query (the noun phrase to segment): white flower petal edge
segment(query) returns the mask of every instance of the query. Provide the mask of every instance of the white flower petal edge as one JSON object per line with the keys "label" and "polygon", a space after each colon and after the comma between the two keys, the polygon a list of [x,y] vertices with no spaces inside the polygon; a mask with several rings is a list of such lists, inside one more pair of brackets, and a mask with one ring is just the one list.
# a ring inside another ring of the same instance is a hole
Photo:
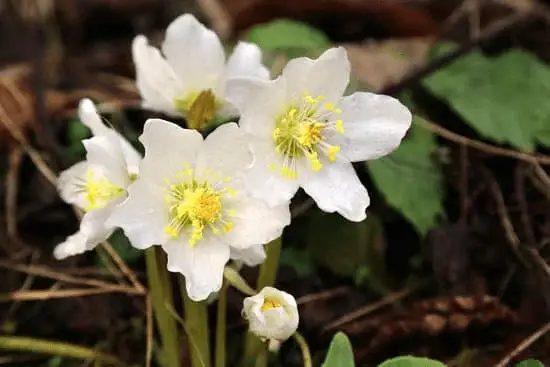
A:
{"label": "white flower petal edge", "polygon": [[350,66],[345,49],[338,47],[326,51],[317,59],[299,58],[289,62],[277,80],[258,84],[253,88],[256,95],[239,101],[242,114],[239,123],[250,136],[254,161],[245,178],[246,185],[252,196],[274,206],[284,203],[301,187],[314,199],[322,210],[329,212],[337,212],[352,221],[361,221],[366,217],[366,209],[370,202],[367,192],[360,182],[350,162],[378,158],[387,154],[397,148],[410,126],[412,118],[407,108],[394,98],[370,93],[356,93],[352,96],[342,97],[349,80]]}
{"label": "white flower petal edge", "polygon": [[328,213],[337,212],[350,221],[360,222],[366,218],[366,214],[365,210],[370,203],[370,199],[366,189],[359,180],[351,163],[347,162],[336,162],[328,165],[308,181],[304,182],[302,185],[306,193],[314,199],[320,209]]}
{"label": "white flower petal edge", "polygon": [[352,162],[377,159],[390,153],[398,147],[410,127],[412,119],[411,112],[398,100],[389,96],[365,92],[357,92],[341,99],[339,106],[342,110],[341,118],[344,122],[346,140],[342,142],[341,149],[342,155]]}
{"label": "white flower petal edge", "polygon": [[176,116],[180,115],[174,105],[174,101],[177,96],[184,93],[185,88],[182,82],[176,75],[171,67],[161,54],[159,50],[151,46],[145,36],[139,35],[134,38],[132,45],[132,55],[136,70],[136,84],[142,98],[142,107],[163,112],[171,116]]}
{"label": "white flower petal edge", "polygon": [[256,245],[243,249],[237,249],[233,247],[230,248],[230,258],[238,263],[241,262],[250,267],[253,267],[263,263],[266,257],[266,253],[263,245]]}
{"label": "white flower petal edge", "polygon": [[141,156],[123,136],[115,130],[106,126],[103,122],[101,117],[98,113],[95,105],[90,99],[84,98],[79,103],[78,111],[79,117],[83,124],[89,128],[94,136],[115,136],[119,141],[120,146],[122,150],[122,154],[127,166],[128,171],[132,174],[138,174],[139,170],[139,165],[141,160]]}
{"label": "white flower petal edge", "polygon": [[229,79],[233,77],[243,77],[247,76],[267,80],[269,79],[270,73],[268,69],[262,63],[262,53],[260,48],[254,44],[246,42],[239,42],[228,59],[226,67],[226,77]]}
{"label": "white flower petal edge", "polygon": [[162,50],[168,62],[178,77],[185,83],[185,87],[192,90],[202,90],[210,88],[218,90],[217,82],[223,74],[225,65],[225,56],[223,47],[217,35],[211,30],[207,28],[201,23],[191,14],[183,14],[178,17],[169,24],[166,31],[165,39],[162,45]]}
{"label": "white flower petal edge", "polygon": [[289,338],[297,329],[299,322],[299,316],[296,302],[293,296],[287,293],[272,287],[265,287],[255,296],[245,298],[243,302],[243,316],[249,321],[249,331],[264,340],[268,340],[283,341]]}
{"label": "white flower petal edge", "polygon": [[253,204],[254,200],[247,196],[242,180],[245,170],[252,161],[245,133],[234,123],[225,124],[219,127],[203,141],[201,135],[195,130],[184,129],[167,121],[153,119],[147,121],[140,139],[146,149],[138,179],[128,187],[128,199],[116,209],[107,224],[122,227],[134,247],[145,248],[155,244],[162,246],[168,257],[168,270],[184,274],[189,297],[196,301],[205,299],[210,293],[218,291],[222,283],[224,266],[230,258],[231,248],[245,249],[274,239],[290,221],[288,205],[277,208],[270,208],[263,203]]}
{"label": "white flower petal edge", "polygon": [[169,271],[181,273],[185,277],[187,294],[194,301],[198,301],[205,300],[212,292],[216,292],[221,288],[223,280],[223,269],[230,256],[230,250],[227,245],[213,238],[202,241],[194,247],[180,241],[170,241],[163,245],[162,247],[167,254],[167,267]]}

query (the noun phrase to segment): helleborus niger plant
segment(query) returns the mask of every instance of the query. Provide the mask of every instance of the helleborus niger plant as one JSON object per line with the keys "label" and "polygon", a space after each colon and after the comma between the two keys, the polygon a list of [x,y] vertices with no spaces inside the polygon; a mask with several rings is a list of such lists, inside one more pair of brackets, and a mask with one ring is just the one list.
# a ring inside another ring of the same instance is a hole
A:
{"label": "helleborus niger plant", "polygon": [[185,14],[174,20],[167,28],[161,54],[159,50],[149,45],[146,37],[141,35],[135,38],[132,47],[133,59],[136,66],[136,81],[143,100],[143,107],[160,111],[172,116],[184,116],[190,128],[201,129],[218,117],[222,118],[236,116],[238,112],[232,102],[239,99],[239,92],[243,91],[234,82],[230,92],[226,89],[227,81],[235,77],[244,76],[268,79],[270,73],[261,62],[261,51],[256,45],[240,42],[226,61],[223,47],[217,35],[197,21],[193,15]]}
{"label": "helleborus niger plant", "polygon": [[[411,124],[411,112],[393,97],[364,92],[343,96],[349,81],[350,65],[344,47],[330,48],[317,59],[301,58],[290,60],[278,78],[270,81],[268,71],[262,63],[260,49],[252,44],[239,42],[227,60],[218,36],[189,14],[184,14],[169,24],[161,50],[152,47],[145,36],[139,35],[133,41],[132,52],[136,70],[136,82],[144,107],[186,120],[188,129],[158,118],[146,120],[140,140],[145,152],[142,158],[121,134],[104,124],[90,99],[82,100],[79,107],[80,120],[93,132],[93,137],[83,140],[87,159],[59,174],[58,187],[62,199],[86,211],[78,231],[54,249],[55,258],[61,259],[90,250],[109,237],[116,228],[122,229],[133,247],[145,250],[151,300],[160,337],[158,357],[168,367],[180,367],[179,329],[167,305],[173,299],[171,279],[180,275],[186,328],[193,346],[189,348],[191,365],[210,367],[210,342],[207,303],[201,301],[217,299],[219,324],[216,330],[216,367],[225,364],[225,315],[228,287],[232,286],[249,296],[243,303],[243,316],[248,322],[250,332],[246,335],[243,364],[266,367],[266,341],[272,351],[293,335],[307,361],[311,360],[306,341],[297,331],[299,320],[297,304],[292,295],[272,287],[276,277],[283,230],[290,222],[289,202],[300,187],[313,198],[321,210],[339,213],[352,222],[365,219],[369,197],[352,166],[352,162],[375,159],[391,153],[400,144]],[[257,294],[238,273],[243,264],[249,266],[260,265]],[[202,134],[215,121],[218,126],[204,138]]]}
{"label": "helleborus niger plant", "polygon": [[122,136],[112,129],[104,125],[99,116],[92,101],[85,99],[79,104],[79,115],[82,122],[91,129],[94,137],[82,141],[87,152],[86,161],[78,163],[60,174],[58,182],[58,190],[63,200],[85,211],[78,232],[70,236],[55,248],[54,255],[57,259],[63,259],[92,249],[111,235],[115,228],[106,224],[107,219],[113,211],[126,197],[126,189],[138,173],[138,167],[141,157]]}
{"label": "helleborus niger plant", "polygon": [[243,176],[252,159],[244,132],[234,123],[225,124],[219,127],[205,139],[195,130],[184,129],[165,120],[153,119],[146,122],[143,134],[140,139],[145,148],[145,155],[141,164],[139,177],[128,188],[128,199],[117,208],[108,221],[110,225],[121,227],[136,248],[143,249],[156,244],[162,246],[168,257],[168,270],[183,274],[186,279],[187,291],[190,298],[197,301],[206,299],[209,294],[221,289],[224,267],[229,259],[231,248],[241,250],[266,243],[280,236],[284,227],[290,223],[289,204],[270,207],[260,200],[249,197],[243,187]]}
{"label": "helleborus niger plant", "polygon": [[241,114],[240,125],[249,135],[251,148],[256,161],[245,178],[247,187],[251,194],[266,201],[271,205],[279,205],[291,199],[300,186],[315,200],[319,208],[327,212],[338,212],[350,221],[362,221],[370,201],[367,191],[358,179],[351,162],[375,159],[388,154],[398,146],[411,124],[412,116],[408,109],[393,97],[364,92],[357,92],[349,96],[342,97],[349,81],[350,66],[345,49],[339,47],[330,49],[316,59],[300,58],[289,61],[278,80],[266,81],[259,88],[257,80],[250,80],[254,91],[249,98],[239,99]]}

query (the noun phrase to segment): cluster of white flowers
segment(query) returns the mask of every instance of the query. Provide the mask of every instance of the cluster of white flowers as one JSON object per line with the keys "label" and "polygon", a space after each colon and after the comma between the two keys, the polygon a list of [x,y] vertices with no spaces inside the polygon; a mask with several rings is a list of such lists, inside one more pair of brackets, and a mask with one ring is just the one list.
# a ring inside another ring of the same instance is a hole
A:
{"label": "cluster of white flowers", "polygon": [[[103,124],[90,99],[80,103],[80,118],[92,131],[93,137],[83,141],[87,154],[86,160],[64,171],[59,178],[58,187],[63,200],[85,210],[79,231],[56,247],[54,254],[59,259],[93,249],[97,244],[109,237],[115,228],[122,228],[132,245],[141,250],[157,244],[167,253],[169,271],[185,275],[188,295],[193,300],[203,300],[221,288],[224,268],[229,260],[241,261],[250,266],[258,265],[266,258],[263,245],[280,236],[290,221],[289,202],[301,186],[324,212],[337,212],[351,221],[363,221],[369,201],[368,193],[357,177],[351,162],[374,159],[388,154],[398,146],[411,124],[411,115],[408,109],[392,97],[364,92],[343,96],[349,81],[350,66],[345,49],[339,47],[330,49],[316,59],[302,58],[291,60],[275,80],[270,80],[268,71],[261,61],[261,51],[256,45],[240,42],[226,62],[223,46],[217,36],[187,13],[173,21],[168,27],[161,51],[149,45],[145,36],[136,36],[132,46],[137,82],[144,107],[187,119],[188,130],[161,119],[148,119],[139,139],[145,149],[143,159],[120,134]],[[298,321],[295,301],[289,294],[266,287],[260,294],[245,300],[244,311],[252,331],[267,339],[284,340],[295,331]],[[198,131],[220,121],[239,121],[222,124],[204,139]]]}

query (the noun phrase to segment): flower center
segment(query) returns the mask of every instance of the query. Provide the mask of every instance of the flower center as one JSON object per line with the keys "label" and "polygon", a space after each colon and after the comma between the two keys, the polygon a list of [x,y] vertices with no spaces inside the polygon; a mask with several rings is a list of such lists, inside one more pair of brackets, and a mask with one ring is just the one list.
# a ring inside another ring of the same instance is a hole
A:
{"label": "flower center", "polygon": [[[187,169],[177,174],[178,182],[166,185],[167,193],[165,196],[165,200],[168,206],[170,222],[165,228],[165,232],[173,238],[178,238],[180,233],[187,228],[190,228],[191,234],[189,242],[193,247],[198,240],[202,239],[206,229],[210,228],[214,234],[219,234],[220,230],[225,233],[229,232],[232,229],[233,223],[225,220],[224,217],[233,215],[232,210],[224,210],[222,203],[223,195],[235,195],[234,191],[227,187],[221,190],[217,190],[213,185],[206,180],[201,182],[196,180],[192,169]],[[212,175],[217,179],[220,175]]]}
{"label": "flower center", "polygon": [[199,92],[193,91],[188,93],[184,98],[175,100],[174,105],[178,110],[184,112],[189,128],[200,130],[204,128],[208,123],[213,121],[216,117],[216,114],[222,103],[216,97],[211,89],[207,89]]}
{"label": "flower center", "polygon": [[86,173],[86,180],[84,186],[85,196],[87,203],[86,211],[102,208],[106,206],[110,202],[121,195],[125,192],[124,188],[118,186],[113,184],[103,176],[97,176],[93,168],[89,168]]}
{"label": "flower center", "polygon": [[340,134],[344,134],[343,121],[339,119],[329,122],[330,116],[341,114],[341,110],[330,103],[321,103],[324,99],[323,95],[315,98],[305,92],[302,103],[299,107],[294,105],[285,107],[282,114],[276,119],[275,128],[272,135],[276,151],[285,158],[285,164],[280,169],[281,176],[291,179],[297,179],[297,173],[295,167],[295,160],[304,157],[309,160],[313,171],[319,171],[323,166],[319,157],[320,153],[328,157],[329,161],[335,161],[340,146],[327,144],[326,131],[335,130]]}
{"label": "flower center", "polygon": [[266,297],[261,307],[261,311],[264,312],[274,308],[278,308],[281,307],[281,303],[276,300],[272,298]]}

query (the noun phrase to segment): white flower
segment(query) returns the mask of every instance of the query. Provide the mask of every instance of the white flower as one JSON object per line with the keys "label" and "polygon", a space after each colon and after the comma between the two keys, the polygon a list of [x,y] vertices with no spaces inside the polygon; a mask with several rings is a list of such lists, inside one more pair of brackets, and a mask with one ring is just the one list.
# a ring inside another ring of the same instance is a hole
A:
{"label": "white flower", "polygon": [[224,49],[216,34],[197,21],[192,14],[184,14],[175,19],[167,28],[165,39],[162,45],[162,55],[159,50],[149,45],[146,37],[139,35],[133,41],[132,51],[136,70],[137,85],[142,97],[144,107],[163,112],[169,115],[186,117],[189,127],[201,128],[216,117],[233,117],[239,113],[232,104],[239,99],[241,93],[246,91],[239,87],[237,81],[229,91],[226,87],[227,81],[234,77],[253,77],[269,79],[269,71],[262,65],[260,49],[256,45],[240,42],[236,47],[226,63]]}
{"label": "white flower", "polygon": [[297,329],[299,321],[299,316],[296,302],[293,296],[287,293],[272,287],[264,287],[257,295],[245,298],[243,302],[243,316],[249,321],[249,330],[254,334],[263,340],[283,341],[289,338]]}
{"label": "white flower", "polygon": [[359,180],[350,162],[375,159],[388,154],[398,146],[411,124],[411,114],[405,106],[392,97],[363,92],[358,92],[342,98],[349,81],[350,66],[345,49],[339,47],[328,50],[317,59],[299,58],[289,62],[278,79],[273,81],[263,81],[260,88],[255,81],[250,97],[239,100],[241,113],[240,126],[250,135],[251,147],[255,161],[246,178],[246,185],[252,196],[263,199],[271,206],[290,200],[300,186],[316,201],[321,210],[328,212],[337,212],[349,220],[360,221],[366,217],[365,212],[370,200],[367,192]]}
{"label": "white flower", "polygon": [[145,156],[140,167],[140,176],[128,189],[129,197],[111,216],[109,223],[121,227],[134,246],[141,249],[157,244],[162,246],[168,257],[168,271],[179,272],[185,276],[188,295],[192,300],[203,300],[212,292],[218,291],[222,284],[224,266],[230,257],[231,247],[237,249],[249,249],[253,246],[266,243],[281,235],[283,228],[291,222],[288,203],[271,208],[261,201],[247,197],[243,187],[242,178],[245,168],[250,165],[252,159],[245,134],[235,123],[221,125],[205,139],[195,130],[183,129],[176,125],[160,119],[150,119],[146,123],[140,140],[145,148]]}
{"label": "white flower", "polygon": [[79,118],[89,128],[95,136],[82,142],[87,152],[87,159],[62,172],[58,178],[57,187],[62,199],[68,203],[75,205],[86,212],[81,221],[79,231],[69,237],[54,248],[54,257],[60,259],[79,254],[92,249],[111,235],[115,228],[104,224],[114,207],[126,198],[126,188],[137,174],[141,158],[138,152],[119,133],[103,124],[92,101],[88,99],[82,99],[79,105]]}
{"label": "white flower", "polygon": [[79,231],[66,239],[66,241],[56,246],[54,256],[58,259],[63,259],[93,249],[96,245],[105,240],[113,233],[114,227],[106,225],[106,221],[115,207],[126,198],[126,188],[134,178],[129,172],[119,141],[114,135],[109,136],[98,136],[82,141],[87,151],[87,160],[76,164],[60,174],[58,181],[58,189],[63,200],[82,209],[86,212],[81,221]]}

